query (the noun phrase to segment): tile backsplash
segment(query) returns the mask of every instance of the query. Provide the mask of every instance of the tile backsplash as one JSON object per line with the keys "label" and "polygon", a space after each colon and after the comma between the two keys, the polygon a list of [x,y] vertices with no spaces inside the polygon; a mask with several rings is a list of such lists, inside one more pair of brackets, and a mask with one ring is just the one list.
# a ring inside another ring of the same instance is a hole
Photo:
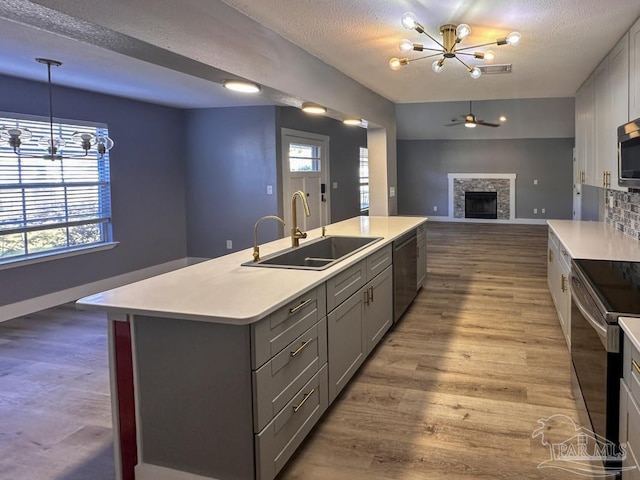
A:
{"label": "tile backsplash", "polygon": [[607,190],[605,194],[605,202],[606,222],[612,225],[626,234],[640,241],[640,192],[625,192],[613,190]]}

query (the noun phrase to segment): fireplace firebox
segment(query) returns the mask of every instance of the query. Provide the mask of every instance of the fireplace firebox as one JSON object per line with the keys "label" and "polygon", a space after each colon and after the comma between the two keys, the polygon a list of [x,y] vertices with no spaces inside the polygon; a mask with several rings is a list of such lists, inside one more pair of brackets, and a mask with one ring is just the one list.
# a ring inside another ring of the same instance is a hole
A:
{"label": "fireplace firebox", "polygon": [[475,192],[465,191],[465,218],[490,219],[497,219],[497,192]]}

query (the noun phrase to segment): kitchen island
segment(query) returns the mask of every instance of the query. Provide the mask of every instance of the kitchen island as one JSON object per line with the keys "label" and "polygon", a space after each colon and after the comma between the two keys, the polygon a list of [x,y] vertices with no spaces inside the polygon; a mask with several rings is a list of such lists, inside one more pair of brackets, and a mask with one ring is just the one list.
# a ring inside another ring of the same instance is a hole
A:
{"label": "kitchen island", "polygon": [[[251,258],[251,248],[79,300],[78,307],[109,312],[111,382],[118,479],[271,479],[275,476],[393,323],[393,242],[411,230],[424,232],[425,217],[358,217],[327,226],[326,235],[380,237],[381,239],[328,268],[318,271],[241,266]],[[264,256],[290,247],[288,237],[260,246]],[[321,236],[321,229],[308,232],[307,243]]]}

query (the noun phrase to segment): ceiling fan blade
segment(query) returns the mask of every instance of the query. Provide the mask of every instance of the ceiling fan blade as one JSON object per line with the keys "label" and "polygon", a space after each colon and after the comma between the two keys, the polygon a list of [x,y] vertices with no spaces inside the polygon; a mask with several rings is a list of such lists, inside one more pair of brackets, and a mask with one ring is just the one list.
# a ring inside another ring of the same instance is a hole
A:
{"label": "ceiling fan blade", "polygon": [[446,124],[443,126],[450,126],[461,125],[465,123],[463,122],[455,122],[453,123]]}
{"label": "ceiling fan blade", "polygon": [[499,124],[489,123],[482,120],[477,120],[475,123],[478,125],[493,127],[497,127],[501,126]]}

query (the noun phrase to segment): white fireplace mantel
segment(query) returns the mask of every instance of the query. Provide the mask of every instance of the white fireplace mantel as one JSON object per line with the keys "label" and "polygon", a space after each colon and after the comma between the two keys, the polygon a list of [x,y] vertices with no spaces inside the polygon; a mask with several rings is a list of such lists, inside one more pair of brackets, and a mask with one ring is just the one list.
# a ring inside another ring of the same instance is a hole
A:
{"label": "white fireplace mantel", "polygon": [[511,221],[515,220],[515,186],[516,174],[500,173],[448,173],[448,217],[452,219],[454,218],[454,180],[459,179],[508,179],[510,182],[509,186],[510,220]]}

